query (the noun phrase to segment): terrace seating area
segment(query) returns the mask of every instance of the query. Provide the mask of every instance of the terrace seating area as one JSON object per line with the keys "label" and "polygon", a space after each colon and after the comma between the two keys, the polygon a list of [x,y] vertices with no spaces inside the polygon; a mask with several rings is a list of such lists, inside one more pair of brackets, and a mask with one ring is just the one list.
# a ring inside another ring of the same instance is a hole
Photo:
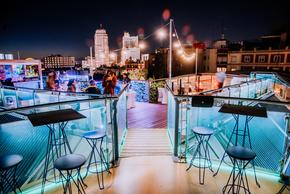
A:
{"label": "terrace seating area", "polygon": [[[183,79],[175,81],[181,85],[172,84],[168,80],[165,87],[167,104],[160,102],[156,104],[145,102],[135,102],[135,108],[128,109],[128,98],[126,85],[117,96],[106,97],[99,97],[77,94],[66,99],[65,95],[43,92],[39,92],[32,95],[34,102],[34,106],[7,107],[3,106],[0,112],[1,117],[5,118],[0,124],[0,155],[16,154],[21,155],[21,162],[17,162],[17,170],[5,175],[6,180],[24,193],[228,193],[276,193],[280,191],[284,193],[289,193],[287,186],[288,182],[290,118],[289,102],[279,101],[270,101],[266,99],[278,99],[275,90],[278,81],[266,76],[231,86],[227,86],[218,90],[211,90],[203,92],[198,95],[180,94]],[[1,192],[6,193],[14,190],[4,180],[1,173]],[[5,99],[5,93],[17,93],[17,90],[10,91],[6,88],[1,88],[1,100]],[[5,169],[0,166],[1,172]],[[289,87],[283,83],[283,87]]]}

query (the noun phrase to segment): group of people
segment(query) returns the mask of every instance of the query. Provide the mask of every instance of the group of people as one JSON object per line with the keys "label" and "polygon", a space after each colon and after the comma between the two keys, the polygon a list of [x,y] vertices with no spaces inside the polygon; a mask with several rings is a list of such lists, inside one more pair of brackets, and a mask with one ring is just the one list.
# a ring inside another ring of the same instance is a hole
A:
{"label": "group of people", "polygon": [[[114,71],[108,70],[104,76],[103,75],[102,86],[104,89],[103,94],[108,95],[114,95],[115,93],[115,89],[118,80],[116,75]],[[61,90],[58,76],[56,72],[52,71],[48,75],[46,83],[46,88],[49,90]],[[91,79],[89,81],[89,86],[81,91],[92,94],[102,94],[100,89],[97,86],[95,80]],[[71,93],[77,92],[77,83],[75,79],[70,79],[67,84],[67,88],[66,91],[69,92],[73,92]],[[124,83],[128,83],[130,82],[129,75],[125,73],[124,75],[123,73],[123,81]]]}

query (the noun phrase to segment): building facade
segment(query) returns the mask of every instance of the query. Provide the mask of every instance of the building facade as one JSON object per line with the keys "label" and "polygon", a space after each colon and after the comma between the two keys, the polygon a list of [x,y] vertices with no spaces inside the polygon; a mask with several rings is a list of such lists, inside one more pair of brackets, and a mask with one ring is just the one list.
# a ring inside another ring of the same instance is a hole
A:
{"label": "building facade", "polygon": [[154,79],[164,78],[168,77],[168,53],[169,49],[167,48],[158,48],[154,53],[150,53],[149,55],[149,59],[146,61],[145,62],[145,66],[148,66],[148,78],[156,78]]}
{"label": "building facade", "polygon": [[110,65],[109,60],[109,49],[108,36],[105,29],[101,28],[99,29],[97,29],[95,35],[94,39],[95,43],[95,64],[94,68],[97,68],[101,66],[102,65]]}
{"label": "building facade", "polygon": [[[210,73],[214,73],[218,71],[217,66],[217,49],[211,48],[207,48],[209,49],[204,49],[203,64],[204,68],[204,72]],[[219,71],[221,71],[220,68]]]}
{"label": "building facade", "polygon": [[5,53],[0,53],[0,60],[13,60],[14,59],[13,54],[5,54],[7,53],[3,54]]}
{"label": "building facade", "polygon": [[230,51],[229,50],[228,56],[228,60],[227,71],[234,71],[238,70],[245,71],[273,71],[286,72],[290,72],[290,51],[287,46],[285,49],[276,49],[274,50],[270,48],[267,50],[258,50],[256,49],[250,50]]}
{"label": "building facade", "polygon": [[58,69],[67,68],[71,68],[75,67],[75,57],[69,56],[53,55],[49,55],[51,56],[44,57],[42,60],[43,67],[46,69]]}
{"label": "building facade", "polygon": [[82,68],[88,69],[92,69],[91,68],[92,65],[93,67],[96,62],[94,57],[90,58],[92,57],[88,56],[83,60],[82,61]]}
{"label": "building facade", "polygon": [[136,62],[139,60],[140,60],[140,50],[138,40],[138,36],[129,36],[131,35],[127,32],[125,32],[122,41],[122,45],[121,60],[121,64],[125,64],[125,61],[130,59]]}

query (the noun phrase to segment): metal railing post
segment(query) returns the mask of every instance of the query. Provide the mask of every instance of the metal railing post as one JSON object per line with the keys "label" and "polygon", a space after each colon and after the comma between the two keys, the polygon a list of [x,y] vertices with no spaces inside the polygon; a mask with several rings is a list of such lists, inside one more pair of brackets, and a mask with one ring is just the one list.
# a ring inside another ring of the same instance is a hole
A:
{"label": "metal railing post", "polygon": [[175,99],[175,125],[174,130],[175,128],[174,133],[174,156],[177,157],[178,157],[178,146],[179,130],[179,103],[178,99]]}
{"label": "metal railing post", "polygon": [[285,135],[284,141],[283,156],[281,160],[281,164],[280,173],[282,172],[283,168],[286,163],[288,157],[290,153],[289,154],[288,147],[289,143],[290,129],[290,114],[288,114],[290,113],[286,114],[285,119],[285,131],[286,137]]}
{"label": "metal railing post", "polygon": [[112,135],[113,139],[113,148],[114,152],[113,159],[113,165],[116,165],[118,163],[119,157],[119,149],[118,134],[118,130],[117,113],[117,104],[118,100],[113,100],[111,112],[112,111],[113,113],[111,120],[112,124],[113,137]]}

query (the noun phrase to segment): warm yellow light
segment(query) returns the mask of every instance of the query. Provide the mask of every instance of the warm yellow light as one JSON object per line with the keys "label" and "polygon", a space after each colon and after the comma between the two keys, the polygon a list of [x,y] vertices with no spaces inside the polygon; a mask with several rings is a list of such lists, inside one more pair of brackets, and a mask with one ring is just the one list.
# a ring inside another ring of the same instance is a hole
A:
{"label": "warm yellow light", "polygon": [[110,57],[113,61],[117,56],[116,53],[110,53]]}
{"label": "warm yellow light", "polygon": [[177,49],[177,54],[180,55],[184,54],[183,53],[183,49],[179,49],[178,51]]}
{"label": "warm yellow light", "polygon": [[193,61],[195,57],[195,53],[190,54],[192,55],[183,54],[182,56],[184,60],[188,62]]}
{"label": "warm yellow light", "polygon": [[174,48],[180,48],[181,46],[179,42],[177,41],[173,43]]}
{"label": "warm yellow light", "polygon": [[145,42],[140,42],[139,44],[139,48],[142,50],[143,50],[147,47],[146,46]]}
{"label": "warm yellow light", "polygon": [[157,35],[159,39],[164,39],[166,36],[167,35],[165,30],[163,29],[161,29],[159,30]]}

